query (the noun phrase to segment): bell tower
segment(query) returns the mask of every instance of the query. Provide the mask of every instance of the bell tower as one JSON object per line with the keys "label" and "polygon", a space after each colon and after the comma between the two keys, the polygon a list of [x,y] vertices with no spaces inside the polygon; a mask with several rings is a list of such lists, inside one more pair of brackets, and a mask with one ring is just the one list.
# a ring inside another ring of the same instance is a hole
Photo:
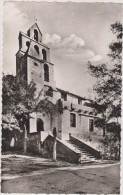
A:
{"label": "bell tower", "polygon": [[19,38],[18,36],[19,42],[19,50],[16,55],[16,73],[18,78],[21,79],[19,78],[26,80],[28,84],[32,81],[34,81],[36,84],[37,92],[39,92],[46,86],[47,86],[51,88],[55,88],[54,73],[54,64],[51,63],[50,58],[50,48],[46,45],[42,43],[42,34],[37,24],[38,23],[34,23],[28,30],[26,34],[22,32],[19,32]]}

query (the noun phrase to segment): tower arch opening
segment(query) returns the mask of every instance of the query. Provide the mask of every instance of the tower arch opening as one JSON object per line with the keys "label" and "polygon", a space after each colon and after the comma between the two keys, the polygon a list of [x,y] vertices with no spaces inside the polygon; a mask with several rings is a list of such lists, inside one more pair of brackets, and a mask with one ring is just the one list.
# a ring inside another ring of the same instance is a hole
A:
{"label": "tower arch opening", "polygon": [[44,64],[44,81],[50,82],[49,81],[49,68],[47,64]]}
{"label": "tower arch opening", "polygon": [[28,41],[26,41],[26,45],[28,49],[30,45],[30,42]]}
{"label": "tower arch opening", "polygon": [[46,61],[47,61],[47,54],[45,49],[42,49],[43,60]]}
{"label": "tower arch opening", "polygon": [[34,45],[34,47],[37,53],[39,54],[39,47],[36,45]]}
{"label": "tower arch opening", "polygon": [[35,28],[34,30],[34,41],[35,39],[38,43],[38,32]]}

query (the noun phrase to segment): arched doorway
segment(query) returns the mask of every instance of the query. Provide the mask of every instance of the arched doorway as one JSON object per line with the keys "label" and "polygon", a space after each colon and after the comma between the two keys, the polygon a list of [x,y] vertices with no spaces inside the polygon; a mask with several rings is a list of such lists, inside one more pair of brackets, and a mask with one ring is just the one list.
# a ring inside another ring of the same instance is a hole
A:
{"label": "arched doorway", "polygon": [[37,132],[44,131],[44,124],[42,120],[43,119],[37,118]]}

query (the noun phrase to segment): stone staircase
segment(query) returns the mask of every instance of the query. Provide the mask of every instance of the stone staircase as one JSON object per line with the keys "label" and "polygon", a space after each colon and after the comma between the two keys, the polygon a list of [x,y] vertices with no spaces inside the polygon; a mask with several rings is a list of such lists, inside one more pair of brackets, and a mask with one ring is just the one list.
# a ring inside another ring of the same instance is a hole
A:
{"label": "stone staircase", "polygon": [[76,153],[80,153],[81,155],[79,162],[80,160],[80,163],[86,162],[84,163],[96,162],[99,160],[90,153],[81,147],[76,144],[71,140],[66,140],[64,141],[67,146],[71,149],[75,151]]}

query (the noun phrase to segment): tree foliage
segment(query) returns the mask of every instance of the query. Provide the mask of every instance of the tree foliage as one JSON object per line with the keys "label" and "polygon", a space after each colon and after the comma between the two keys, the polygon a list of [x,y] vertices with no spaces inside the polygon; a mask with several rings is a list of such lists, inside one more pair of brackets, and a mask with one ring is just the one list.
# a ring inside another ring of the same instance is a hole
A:
{"label": "tree foliage", "polygon": [[[11,75],[3,75],[3,85],[2,92],[3,90],[2,97],[2,111],[3,117],[2,124],[3,128],[8,128],[11,130],[10,126],[14,127],[12,128],[13,130],[15,129],[19,130],[19,125],[19,124],[23,124],[23,126],[26,122],[31,116],[30,114],[34,112],[43,112],[49,114],[55,114],[58,109],[58,107],[57,106],[52,104],[53,103],[49,103],[48,98],[43,98],[45,97],[41,94],[45,91],[41,90],[37,96],[36,94],[36,85],[33,81],[29,84],[27,84],[27,82],[23,80],[19,80],[15,77]],[[22,125],[20,125],[21,126],[20,128],[22,128]],[[22,129],[20,129],[21,132]],[[13,121],[12,119],[13,117]]]}
{"label": "tree foliage", "polygon": [[111,29],[112,33],[116,36],[115,40],[109,45],[109,52],[108,56],[110,57],[110,63],[104,64],[100,64],[97,66],[94,65],[89,62],[88,65],[89,71],[91,75],[97,79],[97,83],[94,87],[94,91],[95,91],[97,95],[97,99],[96,100],[100,107],[98,110],[99,113],[103,113],[103,116],[105,116],[107,124],[112,119],[116,118],[118,122],[118,120],[121,116],[121,96],[122,80],[121,76],[122,76],[121,66],[122,62],[122,26],[120,22],[116,22],[116,23],[111,25]]}
{"label": "tree foliage", "polygon": [[[112,32],[115,36],[115,40],[110,43],[108,56],[110,57],[110,62],[106,64],[100,64],[96,66],[92,64],[89,61],[88,66],[88,68],[91,75],[96,78],[96,83],[93,89],[96,93],[97,94],[95,106],[97,113],[102,115],[102,118],[97,118],[95,121],[95,125],[99,128],[103,128],[103,133],[104,137],[103,141],[105,150],[105,158],[107,155],[107,157],[120,160],[120,146],[121,136],[120,138],[121,126],[120,121],[119,121],[121,117],[121,103],[122,81],[122,25],[119,21],[111,25],[111,30]],[[109,134],[105,136],[105,130],[110,133]]]}
{"label": "tree foliage", "polygon": [[[18,133],[22,131],[23,137],[23,149],[25,154],[27,151],[27,133],[29,125],[29,120],[32,116],[31,113],[33,113],[38,112],[48,114],[46,115],[50,117],[60,112],[61,108],[58,101],[56,104],[51,103],[48,99],[48,97],[46,97],[42,94],[45,93],[45,89],[41,90],[37,95],[36,89],[36,85],[33,81],[29,84],[24,80],[18,79],[15,75],[15,77],[11,75],[3,75],[2,102],[2,125],[3,135],[11,133],[12,134],[14,138],[11,138],[15,140],[15,136],[17,138]],[[2,144],[6,147],[5,143]]]}

